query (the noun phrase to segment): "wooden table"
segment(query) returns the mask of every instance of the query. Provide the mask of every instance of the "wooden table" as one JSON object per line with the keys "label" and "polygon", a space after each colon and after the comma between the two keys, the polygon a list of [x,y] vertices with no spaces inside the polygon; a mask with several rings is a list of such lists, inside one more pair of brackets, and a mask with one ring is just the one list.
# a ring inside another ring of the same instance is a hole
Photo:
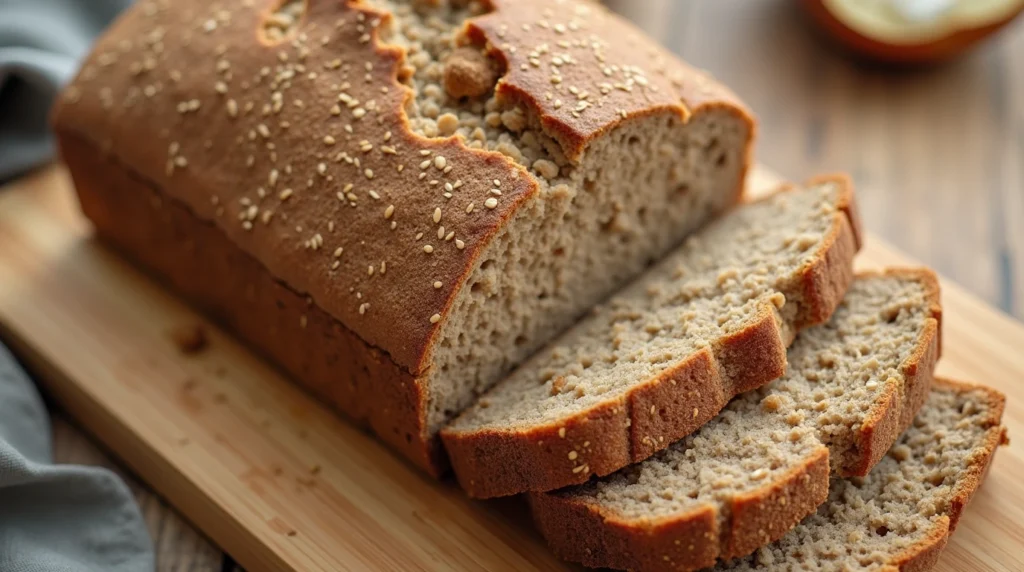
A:
{"label": "wooden table", "polygon": [[[731,86],[754,108],[761,120],[759,160],[796,179],[824,170],[851,171],[858,184],[866,227],[1008,313],[1024,318],[1024,23],[1019,23],[989,44],[952,65],[914,73],[885,71],[856,65],[822,46],[809,32],[789,0],[686,2],[677,0],[609,1],[690,62],[709,69]],[[105,466],[123,475],[138,498],[156,545],[159,570],[233,570],[234,562],[113,461],[58,411],[54,411],[55,456],[59,461]]]}

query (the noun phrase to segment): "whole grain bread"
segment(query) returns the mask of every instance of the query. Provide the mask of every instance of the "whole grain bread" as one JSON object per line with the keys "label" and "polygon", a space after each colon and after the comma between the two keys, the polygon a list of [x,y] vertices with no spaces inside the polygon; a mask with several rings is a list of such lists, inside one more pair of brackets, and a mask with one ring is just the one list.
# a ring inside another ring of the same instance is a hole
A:
{"label": "whole grain bread", "polygon": [[927,396],[939,347],[939,296],[936,276],[927,270],[897,269],[858,276],[830,322],[802,332],[788,352],[789,367],[785,376],[761,388],[739,395],[724,411],[697,432],[646,461],[581,486],[550,493],[531,493],[530,501],[536,523],[555,551],[565,558],[592,566],[642,570],[694,570],[747,554],[779,538],[827,499],[830,474],[866,474],[910,423]]}
{"label": "whole grain bread", "polygon": [[923,572],[932,568],[957,525],[962,512],[984,479],[998,446],[1007,443],[1006,430],[1000,426],[1005,400],[1003,394],[983,386],[937,379],[926,403],[905,433],[866,477],[833,478],[827,501],[780,540],[743,559],[719,565],[715,570],[744,571],[811,572],[841,571]]}
{"label": "whole grain bread", "polygon": [[587,481],[592,475],[605,475],[651,455],[710,421],[733,396],[778,378],[785,371],[786,349],[798,329],[828,320],[853,278],[852,264],[858,241],[852,190],[844,177],[826,177],[738,208],[688,239],[684,245],[513,373],[443,430],[441,435],[460,484],[475,498],[554,489]]}
{"label": "whole grain bread", "polygon": [[[108,30],[57,103],[53,124],[86,213],[106,241],[189,294],[305,384],[433,474],[445,469],[436,431],[505,373],[739,197],[755,124],[732,93],[659,47],[596,3],[571,0],[414,1],[252,0],[216,4],[200,0],[140,0]],[[243,287],[268,292],[259,302],[206,280],[178,274],[228,258]],[[117,197],[142,193],[152,205],[120,206]],[[316,354],[285,340],[290,334],[315,341]],[[215,250],[190,249],[200,234]],[[377,392],[359,390],[372,377]],[[130,214],[149,217],[137,226]]]}

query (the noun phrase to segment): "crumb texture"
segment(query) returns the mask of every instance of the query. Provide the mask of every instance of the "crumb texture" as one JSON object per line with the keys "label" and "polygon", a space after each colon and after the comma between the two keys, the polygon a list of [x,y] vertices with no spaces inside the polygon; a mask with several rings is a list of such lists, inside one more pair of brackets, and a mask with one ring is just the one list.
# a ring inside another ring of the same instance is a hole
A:
{"label": "crumb texture", "polygon": [[969,495],[980,483],[981,473],[993,452],[992,431],[999,423],[999,402],[989,390],[940,386],[933,392],[911,426],[866,478],[832,479],[828,501],[775,544],[760,549],[750,557],[718,566],[715,570],[750,571],[758,570],[786,572],[875,571],[898,565],[899,557],[929,545],[931,534],[948,526],[954,501],[966,502],[964,491]]}
{"label": "crumb texture", "polygon": [[828,183],[815,187],[783,192],[767,200],[742,207],[693,236],[684,245],[622,293],[613,298],[498,385],[450,426],[451,434],[486,429],[514,431],[574,415],[655,378],[705,349],[717,352],[723,338],[749,327],[765,309],[777,314],[781,328],[793,320],[800,304],[798,273],[819,256],[838,215],[839,185]]}
{"label": "crumb texture", "polygon": [[898,277],[875,277],[856,280],[830,322],[800,333],[789,352],[789,369],[784,377],[734,399],[719,416],[695,433],[655,457],[567,494],[593,503],[626,520],[677,514],[711,501],[724,507],[737,495],[754,492],[764,484],[777,481],[806,462],[808,455],[824,444],[838,454],[851,439],[873,404],[885,394],[885,385],[901,385],[900,366],[910,358],[931,311],[921,282]]}
{"label": "crumb texture", "polygon": [[[537,494],[535,501],[584,506],[624,525],[642,528],[651,519],[680,519],[711,506],[723,531],[746,524],[733,521],[732,509],[743,499],[762,498],[796,482],[799,486],[812,487],[805,472],[827,447],[830,458],[844,456],[878,405],[889,403],[893,391],[899,394],[907,380],[905,369],[920,357],[920,347],[929,343],[930,322],[935,322],[934,277],[921,272],[897,271],[858,277],[830,321],[800,333],[789,351],[789,369],[782,378],[735,398],[719,415],[693,434],[643,462],[578,487],[553,493]],[[760,545],[781,536],[804,512],[791,521],[760,530]],[[779,503],[802,500],[782,498]]]}

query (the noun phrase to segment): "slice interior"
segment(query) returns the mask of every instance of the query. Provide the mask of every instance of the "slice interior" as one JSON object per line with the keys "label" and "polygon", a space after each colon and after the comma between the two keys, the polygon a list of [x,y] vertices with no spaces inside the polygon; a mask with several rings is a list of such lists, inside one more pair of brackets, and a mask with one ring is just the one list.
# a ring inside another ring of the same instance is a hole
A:
{"label": "slice interior", "polygon": [[[441,432],[461,484],[474,496],[488,496],[488,473],[497,473],[496,479],[539,473],[537,457],[550,450],[559,460],[551,470],[565,478],[521,479],[519,489],[503,490],[498,494],[550,489],[586,480],[590,474],[605,474],[644,458],[690,432],[715,415],[734,394],[773,380],[783,373],[785,348],[798,328],[827,320],[852,278],[851,261],[857,245],[850,212],[851,192],[843,180],[825,179],[807,187],[779,192],[772,197],[741,207],[694,236],[669,257],[513,373]],[[585,422],[604,417],[622,417],[621,425],[608,428],[610,435],[574,436]],[[646,400],[641,391],[666,380],[680,390],[663,400]],[[550,447],[579,441],[577,450],[565,452]],[[508,452],[506,446],[522,442],[528,452]],[[612,449],[627,439],[632,449],[622,454]]]}
{"label": "slice interior", "polygon": [[[744,555],[778,538],[826,499],[829,471],[846,472],[844,467],[864,465],[863,459],[887,450],[926,398],[937,353],[938,292],[934,275],[926,271],[899,270],[860,276],[830,321],[801,333],[789,352],[789,370],[783,378],[736,398],[718,416],[695,433],[648,460],[582,486],[553,493],[535,493],[530,497],[539,526],[559,554],[589,565],[642,569],[651,567],[646,554],[657,549],[678,568],[711,566],[717,560]],[[559,525],[567,514],[585,515],[576,531],[567,533]],[[885,428],[885,419],[896,419],[896,426]],[[606,549],[621,543],[619,550]]]}
{"label": "slice interior", "polygon": [[1005,397],[985,387],[938,381],[927,402],[911,426],[867,477],[834,478],[825,504],[776,543],[760,549],[753,556],[719,566],[719,570],[761,570],[765,568],[814,571],[838,570],[906,569],[935,558],[956,526],[961,512],[981,482],[998,445],[1006,443],[1005,430],[999,426]]}

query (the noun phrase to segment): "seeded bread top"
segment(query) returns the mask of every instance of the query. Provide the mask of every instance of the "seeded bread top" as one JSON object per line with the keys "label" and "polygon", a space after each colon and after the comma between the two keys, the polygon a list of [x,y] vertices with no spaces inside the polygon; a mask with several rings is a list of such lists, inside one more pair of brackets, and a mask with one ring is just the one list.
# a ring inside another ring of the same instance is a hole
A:
{"label": "seeded bread top", "polygon": [[[385,11],[399,2],[348,3],[335,0],[210,2],[195,0],[142,0],[131,9],[104,35],[55,110],[56,129],[104,148],[118,162],[213,223],[290,287],[305,294],[369,343],[386,351],[400,365],[418,374],[429,366],[433,344],[447,312],[482,250],[523,202],[539,196],[538,178],[557,174],[551,162],[521,166],[500,153],[469,148],[460,137],[427,138],[412,129],[404,107],[421,95],[406,87],[417,70],[400,47],[387,45],[381,38],[393,23]],[[526,0],[494,3],[494,11],[473,21],[459,41],[480,46],[507,72],[495,95],[550,133],[570,165],[581,157],[588,143],[617,124],[657,112],[686,116],[717,105],[749,117],[728,91],[670,57],[628,25],[589,2]],[[457,1],[453,7],[440,3],[445,16],[465,18],[484,11],[483,4]],[[444,25],[431,16],[426,26]]]}

